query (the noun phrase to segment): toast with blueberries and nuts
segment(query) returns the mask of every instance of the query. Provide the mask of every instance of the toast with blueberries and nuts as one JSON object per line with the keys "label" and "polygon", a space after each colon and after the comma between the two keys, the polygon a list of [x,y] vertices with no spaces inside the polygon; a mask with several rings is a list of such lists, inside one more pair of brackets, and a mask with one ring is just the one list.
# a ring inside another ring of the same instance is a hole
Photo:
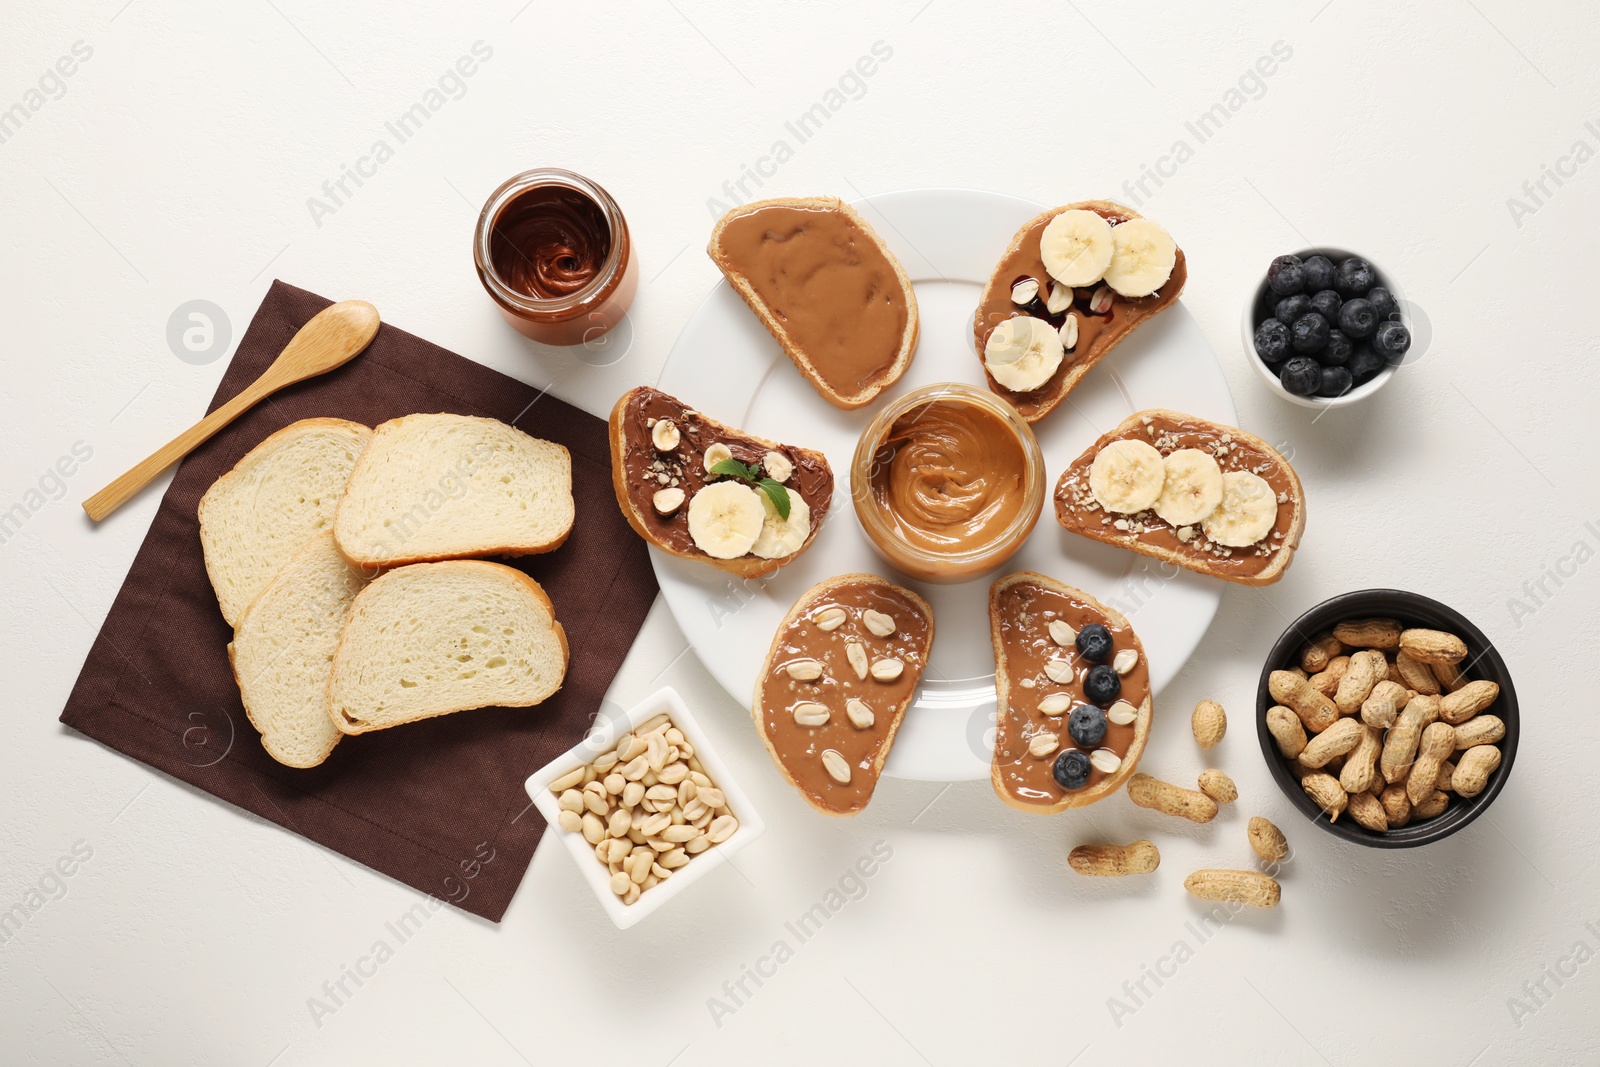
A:
{"label": "toast with blueberries and nuts", "polygon": [[995,656],[998,723],[990,779],[999,799],[1018,810],[1046,814],[1089,805],[1117,791],[1135,770],[1147,743],[1153,712],[1149,668],[1142,645],[1127,619],[1082,591],[1034,572],[1017,572],[1000,578],[991,586],[989,604],[991,635]]}
{"label": "toast with blueberries and nuts", "polygon": [[984,289],[974,320],[974,341],[990,388],[1013,404],[1026,420],[1033,423],[1049,414],[1099,361],[1134,329],[1178,300],[1187,276],[1185,255],[1161,226],[1112,201],[1088,200],[1054,208],[1033,218],[1016,233]]}
{"label": "toast with blueberries and nuts", "polygon": [[614,491],[624,516],[638,534],[666,552],[748,578],[773,572],[808,547],[820,529],[832,500],[834,477],[826,457],[819,451],[769,441],[716,422],[670,395],[650,387],[636,387],[619,398],[610,415],[609,428]]}
{"label": "toast with blueberries and nuts", "polygon": [[831,816],[853,815],[868,805],[905,713],[915,695],[935,638],[931,606],[915,593],[871,574],[855,573],[828,578],[801,595],[780,623],[758,680],[751,711],[759,733],[781,773],[814,809]]}
{"label": "toast with blueberries and nuts", "polygon": [[1138,412],[1101,437],[1063,472],[1054,494],[1059,524],[1072,532],[1238,584],[1261,586],[1279,581],[1291,563],[1304,529],[1306,513],[1303,485],[1285,457],[1261,439],[1236,428],[1170,410],[1150,409]]}

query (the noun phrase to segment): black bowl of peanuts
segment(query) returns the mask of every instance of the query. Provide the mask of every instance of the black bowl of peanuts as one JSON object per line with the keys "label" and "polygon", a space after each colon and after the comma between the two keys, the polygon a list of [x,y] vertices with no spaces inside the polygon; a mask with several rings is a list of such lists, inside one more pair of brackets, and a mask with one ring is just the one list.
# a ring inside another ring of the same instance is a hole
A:
{"label": "black bowl of peanuts", "polygon": [[1460,613],[1427,597],[1395,589],[1372,589],[1338,595],[1306,612],[1283,633],[1267,657],[1258,688],[1257,729],[1263,754],[1280,788],[1298,810],[1338,837],[1376,848],[1415,847],[1447,837],[1470,823],[1491,804],[1504,785],[1514,761],[1520,729],[1517,698],[1505,662],[1484,634]]}

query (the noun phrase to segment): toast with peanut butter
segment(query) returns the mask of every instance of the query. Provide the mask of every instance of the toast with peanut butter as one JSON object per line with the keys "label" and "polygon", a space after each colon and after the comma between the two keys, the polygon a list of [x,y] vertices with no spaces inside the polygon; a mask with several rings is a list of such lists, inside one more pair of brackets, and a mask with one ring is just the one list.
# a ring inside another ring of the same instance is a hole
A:
{"label": "toast with peanut butter", "polygon": [[770,199],[742,205],[725,214],[713,228],[707,253],[803,375],[829,403],[846,410],[864,406],[901,377],[915,353],[919,328],[916,298],[906,272],[881,238],[852,207],[832,197]]}
{"label": "toast with peanut butter", "polygon": [[672,555],[694,560],[749,578],[771,573],[806,549],[820,530],[833,497],[834,477],[826,457],[818,451],[766,440],[714,421],[670,395],[650,387],[636,387],[619,398],[610,415],[609,430],[614,492],[626,520],[641,537]]}
{"label": "toast with peanut butter", "polygon": [[974,320],[974,342],[990,388],[1013,404],[1026,420],[1033,423],[1049,414],[1096,364],[1133,330],[1178,300],[1187,276],[1185,255],[1163,228],[1127,207],[1105,200],[1087,200],[1052,209],[1033,218],[1016,233],[984,289]]}
{"label": "toast with peanut butter", "polygon": [[1138,412],[1101,437],[1062,473],[1054,493],[1057,520],[1071,532],[1238,584],[1261,587],[1278,581],[1291,563],[1304,530],[1306,511],[1303,485],[1286,458],[1261,439],[1236,428],[1163,408]]}
{"label": "toast with peanut butter", "polygon": [[855,815],[869,803],[897,732],[927,664],[934,636],[933,609],[917,594],[871,574],[847,574],[824,580],[801,596],[780,623],[758,680],[751,711],[760,735],[779,770],[814,809],[831,816]]}
{"label": "toast with peanut butter", "polygon": [[1153,712],[1148,662],[1141,643],[1125,617],[1078,589],[1033,572],[1016,572],[996,580],[989,593],[990,632],[995,656],[998,724],[990,778],[999,799],[1018,810],[1046,814],[1089,805],[1117,791],[1135,770],[1147,743]]}

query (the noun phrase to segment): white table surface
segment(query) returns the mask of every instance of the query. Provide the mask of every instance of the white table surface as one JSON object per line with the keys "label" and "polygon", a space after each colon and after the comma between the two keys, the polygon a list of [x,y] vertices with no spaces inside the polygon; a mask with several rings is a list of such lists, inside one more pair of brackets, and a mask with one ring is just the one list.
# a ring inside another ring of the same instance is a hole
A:
{"label": "white table surface", "polygon": [[[0,547],[0,662],[8,698],[0,729],[0,910],[52,889],[0,949],[0,1058],[9,1063],[890,1063],[1569,1063],[1592,1062],[1600,995],[1594,692],[1600,501],[1594,478],[1596,225],[1600,220],[1598,28],[1587,5],[1324,3],[1210,5],[1028,4],[1002,17],[956,0],[903,0],[769,13],[703,2],[437,5],[449,13],[270,0],[228,4],[102,1],[10,7],[0,39],[0,105],[28,112],[0,147],[4,207],[0,505],[39,504]],[[1098,195],[1128,199],[1172,229],[1191,258],[1185,300],[1224,362],[1244,426],[1291,449],[1310,496],[1310,524],[1295,568],[1270,590],[1230,589],[1201,651],[1163,695],[1145,770],[1183,781],[1212,761],[1236,777],[1243,798],[1213,824],[1194,828],[1116,799],[1050,820],[1005,809],[983,784],[883,783],[869,812],[849,822],[819,818],[777,778],[739,706],[701,668],[659,602],[611,693],[623,705],[671,683],[703,714],[770,826],[740,860],[629,933],[614,932],[561,849],[544,841],[502,925],[441,908],[329,1014],[312,1007],[422,895],[61,728],[57,714],[157,506],[159,486],[94,530],[77,502],[200,414],[227,362],[180,361],[166,342],[167,317],[186,300],[215,302],[239,335],[274,275],[331,297],[369,298],[395,324],[602,414],[625,387],[653,380],[679,328],[719,277],[701,251],[725,184],[760,165],[763,195],[856,195],[932,184],[995,189],[1054,203]],[[1526,729],[1512,780],[1489,814],[1444,844],[1397,853],[1347,847],[1299,819],[1275,788],[1258,752],[1249,710],[1260,657],[1291,616],[1337,591],[1377,585],[1416,589],[1461,608],[1496,639],[1518,680]],[[467,254],[477,206],[510,173],[542,163],[568,166],[602,181],[626,209],[644,270],[627,353],[605,368],[521,342],[490,309]],[[1395,273],[1429,320],[1426,357],[1369,404],[1317,418],[1266,393],[1239,349],[1240,300],[1272,255],[1318,241],[1363,249]],[[1249,863],[1243,824],[1258,812],[1278,820],[1295,846],[1280,907],[1195,934],[1203,908],[1181,889],[1188,870]],[[493,56],[343,204],[315,221],[307,204],[479,40]],[[1163,864],[1149,879],[1087,881],[1065,867],[1068,847],[1098,837],[1156,839]],[[828,895],[876,845],[891,857],[804,942],[786,926]],[[789,127],[879,43],[889,54],[802,144]],[[1280,59],[1203,142],[1190,127],[1278,43]],[[1228,706],[1233,729],[1209,762],[1185,722],[1201,696]],[[26,94],[78,41],[92,54],[36,98]],[[60,486],[42,475],[76,447],[91,453]],[[1121,190],[1148,165],[1169,174],[1137,197]],[[47,876],[75,846],[89,857],[58,885]]]}

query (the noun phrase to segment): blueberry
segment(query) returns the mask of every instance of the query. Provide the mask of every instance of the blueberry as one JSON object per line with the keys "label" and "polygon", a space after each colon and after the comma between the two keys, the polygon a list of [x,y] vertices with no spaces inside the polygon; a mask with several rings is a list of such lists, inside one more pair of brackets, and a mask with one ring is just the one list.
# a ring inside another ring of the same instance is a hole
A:
{"label": "blueberry", "polygon": [[1299,293],[1281,299],[1276,303],[1273,316],[1279,320],[1287,323],[1292,322],[1312,309],[1310,297],[1303,293]]}
{"label": "blueberry", "polygon": [[1110,704],[1119,696],[1121,687],[1120,678],[1114,668],[1103,663],[1093,667],[1087,672],[1083,684],[1084,693],[1087,699],[1095,704],[1102,705]]}
{"label": "blueberry", "polygon": [[1077,651],[1087,660],[1094,663],[1102,663],[1111,657],[1113,646],[1113,642],[1107,627],[1098,623],[1092,623],[1085,626],[1079,631],[1075,644]]}
{"label": "blueberry", "polygon": [[1103,709],[1090,703],[1074,707],[1068,718],[1068,732],[1074,743],[1085,748],[1095,747],[1103,740],[1107,729],[1107,719]]}
{"label": "blueberry", "polygon": [[1307,356],[1297,356],[1286,361],[1280,371],[1280,380],[1284,388],[1293,395],[1310,396],[1320,388],[1322,369],[1315,359]]}
{"label": "blueberry", "polygon": [[1334,286],[1340,294],[1346,298],[1358,296],[1365,296],[1376,283],[1376,275],[1370,264],[1363,260],[1355,257],[1350,257],[1340,263],[1337,270]]}
{"label": "blueberry", "polygon": [[1090,758],[1083,752],[1076,749],[1069,749],[1060,754],[1053,765],[1052,772],[1054,779],[1063,790],[1074,791],[1082,788],[1087,784],[1091,770]]}
{"label": "blueberry", "polygon": [[1324,367],[1344,366],[1354,352],[1354,342],[1342,330],[1334,329],[1329,332],[1327,345],[1315,355],[1318,361]]}
{"label": "blueberry", "polygon": [[1303,263],[1306,289],[1310,291],[1327,290],[1332,288],[1336,273],[1334,264],[1325,256],[1319,254],[1306,258]]}
{"label": "blueberry", "polygon": [[1317,396],[1325,398],[1334,398],[1342,396],[1353,388],[1353,376],[1344,366],[1322,367],[1320,385],[1316,392]]}
{"label": "blueberry", "polygon": [[1290,330],[1286,323],[1276,318],[1267,318],[1256,329],[1254,339],[1256,353],[1267,363],[1281,362],[1289,354],[1290,340]]}
{"label": "blueberry", "polygon": [[1315,312],[1308,312],[1295,320],[1291,327],[1291,345],[1297,353],[1314,353],[1324,347],[1328,339],[1329,327],[1328,321]]}
{"label": "blueberry", "polygon": [[1385,365],[1384,358],[1378,355],[1367,345],[1362,345],[1352,355],[1346,367],[1351,374],[1356,385],[1361,385],[1372,379]]}
{"label": "blueberry", "polygon": [[1342,304],[1342,299],[1337,292],[1329,288],[1316,292],[1311,299],[1311,309],[1321,314],[1332,324],[1337,323],[1339,314]]}
{"label": "blueberry", "polygon": [[1372,335],[1377,328],[1379,319],[1376,309],[1367,299],[1357,297],[1345,302],[1341,308],[1338,320],[1339,328],[1354,339],[1364,339]]}
{"label": "blueberry", "polygon": [[1301,260],[1297,256],[1285,255],[1276,258],[1271,262],[1267,274],[1269,288],[1278,296],[1288,296],[1302,291],[1305,285],[1305,274]]}
{"label": "blueberry", "polygon": [[1369,291],[1366,298],[1373,306],[1380,320],[1387,320],[1397,315],[1399,311],[1398,305],[1394,297],[1387,288],[1376,286]]}
{"label": "blueberry", "polygon": [[1399,363],[1410,347],[1411,339],[1409,332],[1401,322],[1387,321],[1379,326],[1371,341],[1371,348],[1389,363]]}

